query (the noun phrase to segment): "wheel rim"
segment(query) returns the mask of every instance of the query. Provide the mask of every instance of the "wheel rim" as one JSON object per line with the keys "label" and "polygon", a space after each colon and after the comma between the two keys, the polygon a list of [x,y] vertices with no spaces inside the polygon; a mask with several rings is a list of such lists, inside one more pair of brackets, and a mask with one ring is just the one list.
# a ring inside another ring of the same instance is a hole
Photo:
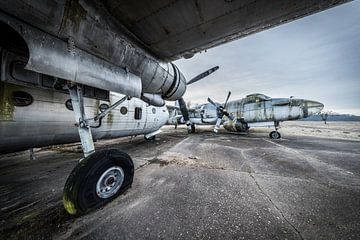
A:
{"label": "wheel rim", "polygon": [[276,139],[278,139],[279,135],[277,132],[274,132],[273,134],[273,138]]}
{"label": "wheel rim", "polygon": [[101,176],[98,180],[96,186],[96,192],[98,196],[98,197],[106,199],[111,197],[117,193],[121,186],[124,180],[124,173],[121,167],[115,166],[106,170]]}

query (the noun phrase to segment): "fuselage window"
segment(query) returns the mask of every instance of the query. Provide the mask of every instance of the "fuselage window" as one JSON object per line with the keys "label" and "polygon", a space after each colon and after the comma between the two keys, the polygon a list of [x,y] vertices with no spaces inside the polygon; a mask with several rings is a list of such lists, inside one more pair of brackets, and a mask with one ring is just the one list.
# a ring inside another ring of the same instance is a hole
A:
{"label": "fuselage window", "polygon": [[104,103],[99,106],[99,110],[102,112],[106,111],[109,107],[110,106],[106,104]]}
{"label": "fuselage window", "polygon": [[155,114],[156,113],[156,109],[154,108],[152,108],[152,113]]}
{"label": "fuselage window", "polygon": [[121,115],[122,114],[124,115],[127,114],[128,111],[126,107],[124,106],[120,108]]}
{"label": "fuselage window", "polygon": [[73,111],[73,108],[71,99],[68,99],[65,103],[66,108],[71,111]]}
{"label": "fuselage window", "polygon": [[256,101],[255,97],[253,96],[248,97],[246,98],[244,103],[246,104],[251,103],[255,103]]}
{"label": "fuselage window", "polygon": [[142,117],[142,108],[138,107],[136,107],[135,110],[134,118],[138,120],[140,120]]}
{"label": "fuselage window", "polygon": [[17,106],[22,107],[31,105],[33,101],[33,98],[29,93],[21,91],[16,91],[12,93],[11,99],[13,103],[14,106]]}

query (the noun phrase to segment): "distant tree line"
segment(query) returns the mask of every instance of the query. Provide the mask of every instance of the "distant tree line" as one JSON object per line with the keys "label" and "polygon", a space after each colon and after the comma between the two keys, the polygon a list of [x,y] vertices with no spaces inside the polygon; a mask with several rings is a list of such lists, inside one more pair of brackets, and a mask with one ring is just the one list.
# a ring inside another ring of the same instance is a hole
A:
{"label": "distant tree line", "polygon": [[324,121],[325,124],[330,121],[360,121],[360,116],[353,115],[349,114],[340,114],[330,110],[328,111],[323,111],[318,115],[314,115],[307,118],[303,119],[303,121]]}

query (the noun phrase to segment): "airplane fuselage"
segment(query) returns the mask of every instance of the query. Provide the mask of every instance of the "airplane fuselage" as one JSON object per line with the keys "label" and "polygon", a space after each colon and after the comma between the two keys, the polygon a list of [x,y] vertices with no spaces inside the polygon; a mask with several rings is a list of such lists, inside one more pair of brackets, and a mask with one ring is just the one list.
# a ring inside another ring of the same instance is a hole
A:
{"label": "airplane fuselage", "polygon": [[[54,90],[49,91],[43,89],[0,82],[0,103],[2,107],[0,113],[0,153],[17,151],[35,147],[66,143],[79,142],[79,137],[73,111],[67,107],[70,97],[68,93]],[[157,130],[167,122],[168,118],[168,112],[166,107],[158,107],[152,106],[137,98],[132,98],[131,100],[127,100],[121,104],[104,118],[100,127],[91,129],[94,139],[112,138],[145,134],[153,132]],[[87,117],[91,118],[98,114],[101,108],[109,106],[124,96],[110,92],[108,99],[96,99],[97,96],[89,97],[84,97],[85,112]],[[32,97],[31,104],[24,106],[15,106],[21,104],[21,98]],[[29,95],[21,95],[18,93],[25,93]]]}
{"label": "airplane fuselage", "polygon": [[295,120],[304,118],[309,116],[309,114],[312,115],[312,110],[310,114],[306,105],[309,101],[308,100],[300,99],[277,98],[273,98],[270,100],[247,103],[243,101],[237,101],[229,102],[226,108],[226,110],[234,116],[239,119],[243,119],[247,123],[259,122],[276,121]]}
{"label": "airplane fuselage", "polygon": [[[224,128],[230,131],[245,131],[249,128],[255,126],[267,126],[272,125],[276,122],[294,120],[298,120],[318,113],[323,109],[323,104],[312,100],[289,98],[271,98],[261,94],[252,94],[242,99],[228,102],[226,106],[226,111],[234,117],[234,121],[225,116],[223,117],[222,121]],[[210,103],[206,103],[198,106],[193,109],[191,109],[189,114],[191,122],[195,124],[215,124],[217,120],[217,111],[215,106]]]}

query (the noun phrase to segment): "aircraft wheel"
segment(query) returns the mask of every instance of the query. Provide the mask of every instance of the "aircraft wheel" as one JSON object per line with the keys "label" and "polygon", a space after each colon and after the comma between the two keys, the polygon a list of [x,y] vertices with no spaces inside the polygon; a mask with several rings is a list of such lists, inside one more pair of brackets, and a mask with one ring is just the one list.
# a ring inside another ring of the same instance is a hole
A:
{"label": "aircraft wheel", "polygon": [[106,204],[111,201],[131,186],[133,180],[134,170],[133,162],[129,155],[121,151],[113,149],[98,151],[83,159],[73,170],[69,176],[64,187],[63,194],[63,203],[67,212],[72,215],[81,215]]}
{"label": "aircraft wheel", "polygon": [[269,136],[271,137],[269,138],[276,139],[280,139],[281,138],[281,134],[280,133],[276,131],[271,131],[273,132],[270,132]]}
{"label": "aircraft wheel", "polygon": [[195,133],[195,126],[196,125],[192,124],[191,124],[189,129],[188,127],[188,133]]}

